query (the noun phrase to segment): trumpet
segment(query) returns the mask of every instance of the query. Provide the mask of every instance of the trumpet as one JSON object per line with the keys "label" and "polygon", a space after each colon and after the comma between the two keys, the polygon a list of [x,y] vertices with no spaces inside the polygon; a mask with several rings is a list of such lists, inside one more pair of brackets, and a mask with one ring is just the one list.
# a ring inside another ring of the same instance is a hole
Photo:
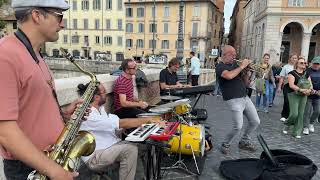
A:
{"label": "trumpet", "polygon": [[[251,71],[261,73],[262,73],[268,68],[252,63],[251,63],[244,69],[247,71]],[[234,61],[236,61],[239,66],[242,62],[242,60],[234,59]]]}

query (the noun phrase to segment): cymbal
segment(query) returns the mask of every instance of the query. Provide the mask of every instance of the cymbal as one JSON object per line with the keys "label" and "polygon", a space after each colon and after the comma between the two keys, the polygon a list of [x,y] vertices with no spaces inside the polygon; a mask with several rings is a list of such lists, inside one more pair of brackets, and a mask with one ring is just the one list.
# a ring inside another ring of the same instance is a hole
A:
{"label": "cymbal", "polygon": [[179,99],[181,100],[177,100],[173,102],[171,102],[157,106],[150,109],[149,110],[150,112],[159,113],[165,113],[170,111],[177,106],[186,104],[190,104],[190,100],[188,99]]}
{"label": "cymbal", "polygon": [[160,99],[165,100],[176,100],[183,99],[181,97],[177,96],[166,95],[164,96],[160,96]]}

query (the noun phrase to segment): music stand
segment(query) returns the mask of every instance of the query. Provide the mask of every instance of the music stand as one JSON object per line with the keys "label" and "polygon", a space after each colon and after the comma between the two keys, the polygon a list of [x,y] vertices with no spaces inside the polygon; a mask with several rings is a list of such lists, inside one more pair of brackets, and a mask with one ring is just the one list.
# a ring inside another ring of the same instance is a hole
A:
{"label": "music stand", "polygon": [[188,124],[181,116],[174,112],[173,112],[178,119],[178,120],[180,124],[179,131],[179,145],[178,149],[179,153],[178,155],[178,159],[172,166],[168,167],[162,167],[161,169],[165,170],[174,169],[179,169],[184,171],[194,176],[196,176],[200,174],[198,166],[196,161],[194,152],[192,146],[191,147],[192,152],[194,161],[197,169],[198,174],[195,173],[190,171],[186,165],[183,161],[181,157],[182,153],[181,151],[182,143],[182,127],[181,125],[184,121],[187,125]]}

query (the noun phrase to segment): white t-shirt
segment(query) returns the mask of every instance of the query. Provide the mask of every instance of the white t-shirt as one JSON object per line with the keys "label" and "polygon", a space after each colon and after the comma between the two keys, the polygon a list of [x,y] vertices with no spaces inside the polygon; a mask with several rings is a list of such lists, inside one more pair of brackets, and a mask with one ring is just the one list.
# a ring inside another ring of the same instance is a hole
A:
{"label": "white t-shirt", "polygon": [[[104,107],[102,106],[99,108],[100,112],[94,107],[91,108],[92,111],[88,117],[88,119],[81,124],[80,130],[84,130],[88,131],[94,135],[96,143],[96,150],[106,149],[118,142],[122,140],[116,136],[115,130],[119,129],[119,117],[113,114],[107,114]],[[89,156],[85,157],[82,157],[83,161],[86,161],[91,157]]]}
{"label": "white t-shirt", "polygon": [[289,72],[291,72],[294,68],[294,66],[290,64],[286,64],[285,67],[284,65],[280,73],[280,76],[284,78],[284,83],[285,85],[288,81],[287,79]]}
{"label": "white t-shirt", "polygon": [[191,59],[191,65],[190,69],[191,75],[200,75],[200,65],[201,67],[200,61],[197,57],[193,56]]}

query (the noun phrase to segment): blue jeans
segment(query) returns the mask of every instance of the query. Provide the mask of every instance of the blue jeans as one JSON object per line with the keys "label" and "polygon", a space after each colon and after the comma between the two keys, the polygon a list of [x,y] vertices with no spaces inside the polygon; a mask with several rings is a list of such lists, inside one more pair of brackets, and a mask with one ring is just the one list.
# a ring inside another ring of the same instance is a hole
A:
{"label": "blue jeans", "polygon": [[217,94],[221,95],[221,91],[220,86],[217,80],[216,81],[215,86],[215,90],[214,94],[219,95]]}
{"label": "blue jeans", "polygon": [[262,108],[266,110],[268,105],[273,103],[273,93],[274,89],[273,84],[268,81],[270,80],[265,80],[265,94],[260,94],[259,92],[256,96],[256,107],[259,108],[261,107],[261,98],[263,99],[262,102]]}
{"label": "blue jeans", "polygon": [[268,101],[268,105],[273,104],[273,98],[274,100],[273,95],[275,90],[274,89],[273,83],[272,83],[268,81],[266,81],[266,85],[267,83],[266,87],[268,90],[268,96],[267,94]]}

